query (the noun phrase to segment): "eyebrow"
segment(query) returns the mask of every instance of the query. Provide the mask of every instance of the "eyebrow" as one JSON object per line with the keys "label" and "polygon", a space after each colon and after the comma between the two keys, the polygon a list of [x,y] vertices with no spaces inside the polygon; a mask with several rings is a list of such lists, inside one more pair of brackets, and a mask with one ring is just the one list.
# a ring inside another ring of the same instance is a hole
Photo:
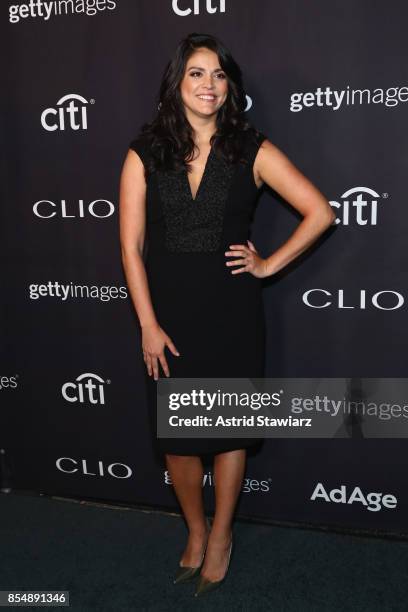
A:
{"label": "eyebrow", "polygon": [[[197,69],[205,71],[205,69],[201,67],[195,66],[190,66],[188,69],[188,70],[193,69]],[[223,71],[223,69],[221,68],[217,69],[216,68],[213,72]]]}

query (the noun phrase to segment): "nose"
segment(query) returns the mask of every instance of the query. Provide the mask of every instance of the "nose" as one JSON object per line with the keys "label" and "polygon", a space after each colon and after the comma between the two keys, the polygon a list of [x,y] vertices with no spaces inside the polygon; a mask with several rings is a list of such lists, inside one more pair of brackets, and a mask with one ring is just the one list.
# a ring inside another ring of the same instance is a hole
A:
{"label": "nose", "polygon": [[204,81],[204,87],[207,89],[212,89],[214,88],[214,84],[211,75],[206,75]]}

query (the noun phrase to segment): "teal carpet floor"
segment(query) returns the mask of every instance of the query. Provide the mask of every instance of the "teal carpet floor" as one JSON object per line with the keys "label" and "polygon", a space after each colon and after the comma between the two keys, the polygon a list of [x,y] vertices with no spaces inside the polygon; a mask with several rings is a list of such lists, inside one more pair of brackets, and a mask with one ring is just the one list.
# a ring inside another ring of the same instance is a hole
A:
{"label": "teal carpet floor", "polygon": [[[172,578],[184,545],[186,534],[185,524],[179,516],[151,511],[114,507],[19,493],[0,496],[0,590],[65,590],[70,592],[70,607],[65,609],[74,611],[121,612],[139,611],[170,612],[194,611],[353,612],[408,612],[408,542],[234,521],[235,545],[227,578],[221,588],[200,598],[193,598],[195,583],[173,585]],[[63,610],[62,606],[47,609]]]}

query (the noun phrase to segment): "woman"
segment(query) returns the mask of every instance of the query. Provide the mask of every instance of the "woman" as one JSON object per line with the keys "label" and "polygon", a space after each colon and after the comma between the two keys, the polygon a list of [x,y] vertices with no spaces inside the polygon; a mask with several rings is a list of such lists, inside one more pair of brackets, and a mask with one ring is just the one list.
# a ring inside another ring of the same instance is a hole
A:
{"label": "woman", "polygon": [[[260,279],[274,274],[306,249],[331,225],[335,216],[326,199],[274,144],[247,122],[244,111],[246,102],[240,69],[226,48],[214,36],[191,34],[181,42],[166,68],[160,90],[157,116],[131,143],[122,171],[120,190],[120,224],[122,259],[130,293],[141,325],[143,354],[154,428],[156,423],[156,386],[159,375],[179,377],[264,377],[264,323]],[[200,573],[196,596],[220,585],[227,572],[232,544],[232,519],[245,471],[246,449],[262,441],[253,439],[159,439],[155,440],[159,451],[163,453],[189,532],[187,544],[181,558],[174,582],[184,582]],[[305,217],[287,242],[267,258],[262,258],[248,238],[250,225],[260,187],[265,183],[273,188]],[[211,528],[205,519],[202,494],[203,469],[202,455],[214,455],[214,470],[216,509]]]}

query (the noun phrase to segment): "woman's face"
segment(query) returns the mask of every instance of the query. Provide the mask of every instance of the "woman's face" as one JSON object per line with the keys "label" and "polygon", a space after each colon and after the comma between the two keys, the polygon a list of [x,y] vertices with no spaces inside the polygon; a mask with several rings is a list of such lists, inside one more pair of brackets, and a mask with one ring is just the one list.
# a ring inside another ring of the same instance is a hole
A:
{"label": "woman's face", "polygon": [[185,73],[180,85],[181,96],[185,107],[187,118],[190,113],[202,117],[207,117],[216,114],[227,98],[228,88],[226,73],[222,70],[216,53],[206,48],[201,48],[196,50],[187,62]]}

